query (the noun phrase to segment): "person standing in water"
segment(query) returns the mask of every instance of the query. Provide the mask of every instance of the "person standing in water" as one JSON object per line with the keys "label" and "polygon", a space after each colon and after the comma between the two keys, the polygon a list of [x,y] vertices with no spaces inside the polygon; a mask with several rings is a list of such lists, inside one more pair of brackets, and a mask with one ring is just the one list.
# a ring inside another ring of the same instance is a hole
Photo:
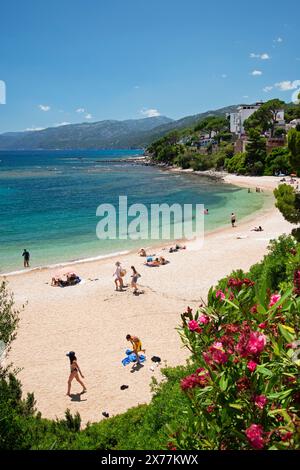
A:
{"label": "person standing in water", "polygon": [[22,255],[24,259],[24,266],[25,268],[29,267],[30,254],[25,248]]}
{"label": "person standing in water", "polygon": [[68,356],[70,360],[70,375],[68,381],[68,386],[67,395],[70,396],[71,389],[71,385],[74,378],[76,379],[79,384],[83,387],[81,394],[85,393],[87,391],[86,387],[80,378],[79,373],[82,378],[85,378],[84,377],[77,362],[77,359],[74,351],[71,351],[65,355]]}
{"label": "person standing in water", "polygon": [[235,213],[232,213],[231,216],[231,221],[232,227],[235,227],[236,220],[236,216]]}

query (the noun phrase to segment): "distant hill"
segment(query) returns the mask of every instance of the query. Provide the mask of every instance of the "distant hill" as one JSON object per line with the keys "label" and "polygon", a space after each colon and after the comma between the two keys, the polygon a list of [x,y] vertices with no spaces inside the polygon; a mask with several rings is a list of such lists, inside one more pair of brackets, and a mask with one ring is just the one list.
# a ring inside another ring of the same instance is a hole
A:
{"label": "distant hill", "polygon": [[191,126],[200,120],[210,115],[214,115],[218,116],[236,110],[237,105],[186,117],[178,120],[173,120],[164,116],[160,116],[134,120],[127,120],[121,121],[111,120],[107,120],[91,123],[73,124],[49,128],[37,131],[15,132],[11,132],[0,135],[0,150],[66,149],[129,148],[143,147],[174,129],[180,129]]}

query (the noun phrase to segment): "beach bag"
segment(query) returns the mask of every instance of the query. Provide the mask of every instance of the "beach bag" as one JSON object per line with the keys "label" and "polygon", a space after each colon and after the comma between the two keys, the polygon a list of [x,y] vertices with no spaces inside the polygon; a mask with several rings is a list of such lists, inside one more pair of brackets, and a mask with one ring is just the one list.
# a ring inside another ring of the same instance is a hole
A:
{"label": "beach bag", "polygon": [[124,277],[126,274],[126,270],[124,269],[122,269],[120,273],[121,277]]}

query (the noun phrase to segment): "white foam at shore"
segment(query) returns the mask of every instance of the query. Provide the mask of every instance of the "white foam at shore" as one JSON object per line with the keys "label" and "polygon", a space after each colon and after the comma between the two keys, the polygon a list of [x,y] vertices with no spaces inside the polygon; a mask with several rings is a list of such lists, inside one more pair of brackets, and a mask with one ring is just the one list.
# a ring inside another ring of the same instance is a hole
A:
{"label": "white foam at shore", "polygon": [[79,259],[65,262],[47,265],[26,269],[5,273],[0,273],[0,276],[4,277],[8,276],[21,275],[25,273],[28,273],[36,271],[42,271],[48,269],[52,269],[63,268],[68,266],[91,262],[124,255],[128,254],[131,252],[128,250],[124,251],[110,253],[105,255],[101,255],[94,257]]}

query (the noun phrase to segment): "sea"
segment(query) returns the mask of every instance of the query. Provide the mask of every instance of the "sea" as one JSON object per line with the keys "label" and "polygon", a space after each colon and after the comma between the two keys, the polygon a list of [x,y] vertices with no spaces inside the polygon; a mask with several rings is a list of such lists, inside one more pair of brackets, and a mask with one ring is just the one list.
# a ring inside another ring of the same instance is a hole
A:
{"label": "sea", "polygon": [[85,259],[99,259],[112,255],[125,253],[134,249],[161,244],[163,240],[140,239],[110,238],[105,240],[97,238],[96,229],[100,219],[96,209],[102,204],[112,204],[118,216],[119,196],[128,196],[128,206],[135,204],[143,204],[148,208],[153,204],[203,204],[209,213],[204,219],[206,233],[229,224],[231,212],[235,212],[239,220],[249,216],[254,212],[263,208],[270,194],[252,192],[205,177],[189,174],[167,172],[160,168],[133,163],[130,159],[142,155],[144,151],[139,149],[121,150],[80,150],[0,151],[0,273],[14,272],[23,269],[22,253],[25,248],[31,253],[31,268],[59,265]]}

